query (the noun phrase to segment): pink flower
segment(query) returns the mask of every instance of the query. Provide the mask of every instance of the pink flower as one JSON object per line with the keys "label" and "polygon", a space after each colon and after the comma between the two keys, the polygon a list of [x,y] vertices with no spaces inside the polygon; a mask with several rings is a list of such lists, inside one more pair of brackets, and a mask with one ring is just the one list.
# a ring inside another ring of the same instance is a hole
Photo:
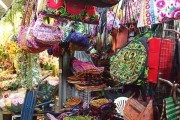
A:
{"label": "pink flower", "polygon": [[5,99],[9,97],[9,93],[5,93],[4,95],[3,93],[3,98],[5,98]]}
{"label": "pink flower", "polygon": [[57,80],[48,80],[48,83],[53,86],[55,86],[59,84],[59,81]]}
{"label": "pink flower", "polygon": [[19,104],[23,104],[24,103],[24,99],[22,98],[18,98],[18,102]]}
{"label": "pink flower", "polygon": [[4,108],[5,106],[5,102],[2,98],[0,101],[0,108]]}
{"label": "pink flower", "polygon": [[12,104],[16,106],[18,105],[18,100],[16,99],[12,99]]}
{"label": "pink flower", "polygon": [[156,6],[161,9],[162,8],[166,5],[164,0],[161,0],[157,2]]}
{"label": "pink flower", "polygon": [[180,18],[180,7],[175,9],[174,10],[171,15],[172,18]]}

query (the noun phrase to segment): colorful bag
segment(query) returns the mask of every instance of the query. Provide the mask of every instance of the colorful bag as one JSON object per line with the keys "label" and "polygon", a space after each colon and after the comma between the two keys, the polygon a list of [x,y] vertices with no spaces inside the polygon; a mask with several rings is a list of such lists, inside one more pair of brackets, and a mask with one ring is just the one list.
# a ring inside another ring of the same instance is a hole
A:
{"label": "colorful bag", "polygon": [[34,27],[33,34],[38,40],[40,42],[44,44],[52,45],[57,43],[61,41],[62,39],[63,41],[64,33],[59,27],[54,25],[54,26],[49,25],[43,22],[43,16],[41,13],[38,17],[38,19],[37,19]]}
{"label": "colorful bag", "polygon": [[33,36],[32,31],[34,23],[34,19],[31,20],[31,24],[30,21],[30,17],[32,16],[33,12],[33,6],[35,2],[36,1],[28,1],[26,5],[26,8],[22,22],[21,29],[19,33],[18,40],[18,44],[20,48],[27,52],[34,53],[38,53],[43,51],[49,47],[50,46],[46,46],[42,44],[38,44],[35,40],[37,39]]}
{"label": "colorful bag", "polygon": [[167,97],[169,98],[165,98],[163,101],[163,108],[160,120],[165,120],[163,119],[170,120],[179,120],[180,118],[179,114],[180,116],[180,103],[175,104],[175,103],[172,97]]}
{"label": "colorful bag", "polygon": [[82,2],[71,0],[66,0],[68,1],[62,0],[57,1],[59,2],[60,6],[59,8],[55,10],[49,7],[48,7],[45,9],[46,15],[55,15],[57,18],[57,16],[69,19],[71,20],[83,22],[93,24],[97,24],[99,23],[99,19],[94,6],[90,6]]}
{"label": "colorful bag", "polygon": [[115,53],[118,49],[120,49],[126,45],[128,40],[128,28],[122,25],[121,26],[121,27],[117,29],[113,29],[111,33],[112,39],[112,49]]}
{"label": "colorful bag", "polygon": [[179,16],[180,10],[180,1],[178,0],[155,0],[157,1],[151,0],[143,0],[141,1],[142,5],[141,10],[140,17],[138,21],[138,27],[148,26],[149,25],[165,22],[173,20],[180,19],[180,14]]}
{"label": "colorful bag", "polygon": [[[37,40],[33,35],[32,30],[33,32],[33,26],[30,26],[25,28],[23,29],[25,30],[21,31],[21,42],[20,47],[24,50],[31,53],[39,53],[45,50],[49,47],[50,47],[50,46],[42,44],[37,42]],[[33,19],[30,25],[33,25],[34,24],[34,20]]]}
{"label": "colorful bag", "polygon": [[140,38],[136,38],[130,42],[124,47],[121,49],[120,50],[117,54],[112,56],[110,60],[110,72],[111,76],[115,81],[119,81],[121,83],[128,84],[133,83],[139,79],[144,79],[144,75],[146,67],[147,53],[147,41],[146,43],[147,38],[146,37],[142,37]]}

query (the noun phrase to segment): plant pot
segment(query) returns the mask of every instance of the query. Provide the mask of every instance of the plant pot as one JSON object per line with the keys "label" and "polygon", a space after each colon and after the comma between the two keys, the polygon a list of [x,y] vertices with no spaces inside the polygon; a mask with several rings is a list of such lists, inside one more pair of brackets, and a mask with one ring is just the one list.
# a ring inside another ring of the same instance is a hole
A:
{"label": "plant pot", "polygon": [[9,114],[3,113],[3,120],[12,120],[12,114]]}

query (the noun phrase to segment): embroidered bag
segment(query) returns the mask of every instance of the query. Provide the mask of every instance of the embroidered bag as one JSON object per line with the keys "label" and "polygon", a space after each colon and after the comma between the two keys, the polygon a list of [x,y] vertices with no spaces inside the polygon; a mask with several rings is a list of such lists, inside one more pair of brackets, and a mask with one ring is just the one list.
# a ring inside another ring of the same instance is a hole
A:
{"label": "embroidered bag", "polygon": [[112,56],[110,60],[110,72],[111,76],[115,81],[119,81],[121,83],[128,84],[133,83],[142,77],[143,79],[144,77],[144,73],[146,68],[147,52],[147,41],[146,43],[147,38],[146,37],[142,37],[140,38],[136,38],[127,44],[126,46],[119,50],[119,52],[115,55]]}
{"label": "embroidered bag", "polygon": [[61,41],[62,40],[64,36],[64,32],[57,26],[56,25],[52,26],[54,25],[49,25],[43,22],[43,16],[41,13],[38,17],[38,19],[37,19],[34,27],[33,34],[38,40],[40,42],[44,44],[52,45],[57,43]]}
{"label": "embroidered bag", "polygon": [[[38,53],[43,51],[44,49],[45,51],[45,48],[37,47],[39,46],[35,43],[34,39],[32,39],[28,41],[27,40],[27,34],[28,36],[27,31],[28,33],[29,29],[33,23],[34,19],[32,20],[30,20],[30,19],[33,14],[33,6],[35,3],[35,1],[33,0],[32,1],[30,0],[28,1],[27,1],[24,14],[23,17],[21,25],[21,29],[18,36],[18,44],[21,49],[27,52],[34,53]],[[33,43],[33,47],[32,45]]]}
{"label": "embroidered bag", "polygon": [[[35,12],[33,10],[33,6],[34,4],[36,8],[35,2],[36,4],[36,1],[32,0],[33,1],[28,1],[26,4],[25,12],[23,18],[20,32],[19,33],[18,40],[18,44],[20,47],[22,49],[28,52],[33,53],[38,53],[43,51],[49,47],[49,46],[42,44],[36,42],[36,38],[33,36],[32,31],[35,21],[34,16],[35,16]],[[30,20],[30,18],[31,17],[34,19]]]}
{"label": "embroidered bag", "polygon": [[96,10],[94,6],[87,5],[86,3],[72,0],[60,0],[58,1],[62,4],[61,5],[58,9],[55,10],[48,7],[45,10],[45,15],[53,15],[57,17],[61,17],[75,21],[79,21],[81,22],[93,24],[98,24],[99,22],[98,14],[96,14]]}

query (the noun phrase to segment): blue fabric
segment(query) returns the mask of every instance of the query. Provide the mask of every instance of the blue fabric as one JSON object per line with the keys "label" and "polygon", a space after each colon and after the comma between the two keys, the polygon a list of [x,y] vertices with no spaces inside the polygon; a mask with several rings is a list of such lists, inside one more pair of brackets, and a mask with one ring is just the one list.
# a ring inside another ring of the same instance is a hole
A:
{"label": "blue fabric", "polygon": [[82,33],[75,31],[71,32],[67,37],[66,40],[67,42],[71,42],[75,44],[79,45],[83,46],[82,45],[86,47],[90,47],[90,44],[88,39],[88,35],[83,35]]}

